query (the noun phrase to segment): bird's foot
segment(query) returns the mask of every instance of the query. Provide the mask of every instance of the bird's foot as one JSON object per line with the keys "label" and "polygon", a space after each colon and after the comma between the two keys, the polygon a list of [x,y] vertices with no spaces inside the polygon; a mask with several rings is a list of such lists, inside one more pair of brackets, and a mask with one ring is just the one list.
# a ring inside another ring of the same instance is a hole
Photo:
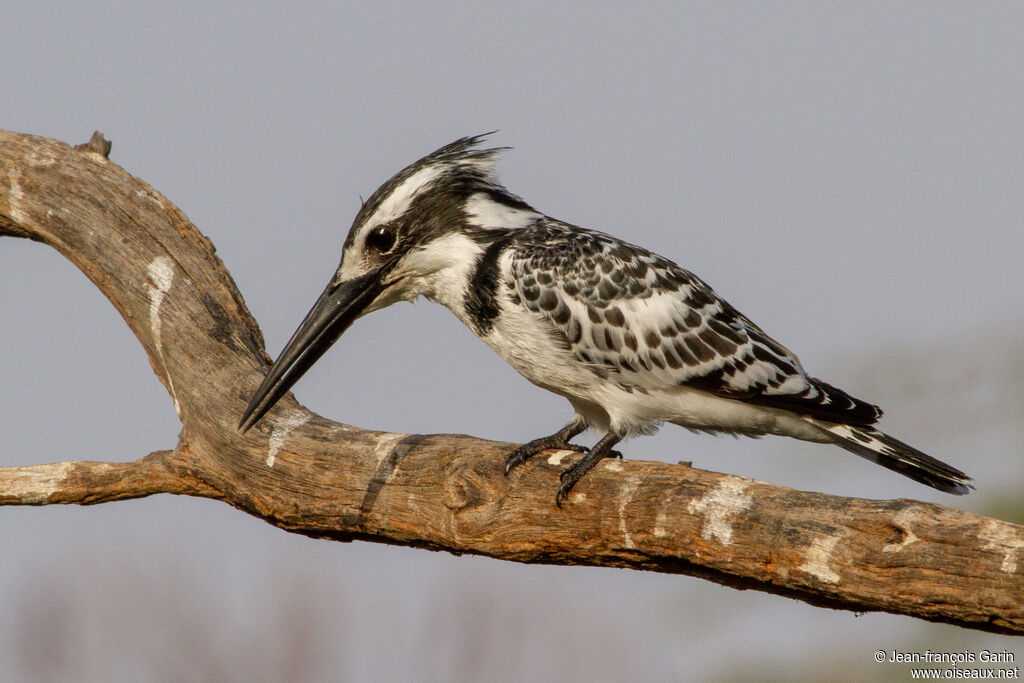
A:
{"label": "bird's foot", "polygon": [[582,458],[563,471],[560,476],[561,483],[557,492],[555,501],[557,507],[561,508],[563,500],[567,500],[569,494],[578,481],[601,460],[605,458],[622,458],[622,454],[610,448],[621,438],[610,434],[603,438]]}
{"label": "bird's foot", "polygon": [[568,450],[581,453],[588,453],[590,449],[584,446],[569,443],[567,439],[560,434],[535,439],[516,448],[507,455],[505,461],[505,470],[506,476],[513,469],[540,452],[547,450]]}

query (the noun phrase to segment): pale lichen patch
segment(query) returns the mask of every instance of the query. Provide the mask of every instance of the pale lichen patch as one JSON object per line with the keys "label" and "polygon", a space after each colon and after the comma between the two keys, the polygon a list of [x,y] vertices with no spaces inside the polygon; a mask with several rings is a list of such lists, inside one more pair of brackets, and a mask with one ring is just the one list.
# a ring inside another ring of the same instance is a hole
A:
{"label": "pale lichen patch", "polygon": [[35,168],[49,168],[57,163],[57,158],[50,148],[43,148],[34,150],[26,155],[25,159],[29,165]]}
{"label": "pale lichen patch", "polygon": [[20,171],[15,169],[8,172],[9,184],[8,196],[9,212],[10,218],[16,223],[20,224],[27,221],[27,215],[22,208],[22,203],[24,199],[24,193],[19,182]]}
{"label": "pale lichen patch", "polygon": [[661,506],[655,520],[655,524],[653,530],[653,535],[657,538],[662,538],[667,537],[668,533],[665,527],[665,524],[667,520],[667,504]]}
{"label": "pale lichen patch", "polygon": [[909,545],[920,540],[914,533],[911,527],[911,522],[915,521],[917,510],[914,508],[906,508],[897,513],[893,519],[893,523],[903,534],[903,540],[899,543],[891,543],[884,546],[882,552],[886,553],[891,552],[897,552],[902,550]]}
{"label": "pale lichen patch", "polygon": [[400,442],[407,438],[410,434],[398,433],[386,433],[379,438],[374,449],[375,454],[379,463],[390,454]]}
{"label": "pale lichen patch", "polygon": [[383,477],[379,481],[380,486],[389,483],[397,472],[401,454],[396,452],[403,442],[412,435],[401,433],[385,433],[378,440],[373,450],[378,462],[377,468],[378,472],[371,484],[378,482],[376,477],[383,472]]}
{"label": "pale lichen patch", "polygon": [[157,193],[147,186],[135,190],[136,196],[149,201],[161,207],[163,207],[160,196],[156,194]]}
{"label": "pale lichen patch", "polygon": [[266,463],[268,467],[273,467],[278,453],[283,446],[286,440],[292,431],[309,421],[311,415],[308,413],[292,413],[287,415],[275,422],[268,442],[269,448]]}
{"label": "pale lichen patch", "polygon": [[994,550],[1003,554],[1000,570],[1011,574],[1016,572],[1018,568],[1017,556],[1024,547],[1024,540],[1014,525],[997,520],[986,520],[979,531],[979,537],[985,541],[984,550]]}
{"label": "pale lichen patch", "polygon": [[829,565],[832,554],[840,539],[839,533],[829,536],[819,536],[814,539],[805,554],[803,563],[798,568],[825,583],[834,584],[839,582],[841,578]]}
{"label": "pale lichen patch", "polygon": [[70,462],[63,462],[42,466],[33,466],[17,468],[13,477],[5,478],[4,495],[16,498],[23,504],[34,505],[46,504],[50,496],[61,489],[74,465]]}
{"label": "pale lichen patch", "polygon": [[632,500],[636,493],[641,482],[641,477],[634,475],[628,477],[620,492],[619,499],[618,513],[619,521],[619,529],[623,536],[624,547],[632,550],[635,546],[631,536],[626,525],[625,508]]}
{"label": "pale lichen patch", "polygon": [[[146,285],[150,300],[150,327],[153,334],[154,344],[158,356],[163,362],[162,341],[161,335],[162,323],[160,313],[160,309],[165,298],[172,286],[174,278],[174,268],[172,260],[166,256],[162,255],[154,258],[147,268],[147,273],[150,283]],[[180,419],[181,411],[174,387],[170,372],[165,370],[165,374],[176,412]]]}
{"label": "pale lichen patch", "polygon": [[692,514],[703,514],[703,522],[700,536],[706,540],[717,539],[724,545],[730,545],[732,541],[732,530],[731,518],[748,510],[752,502],[752,496],[746,492],[750,485],[749,481],[736,477],[724,477],[716,487],[708,491],[697,501],[689,502],[688,511]]}
{"label": "pale lichen patch", "polygon": [[668,532],[666,526],[668,518],[668,514],[671,500],[676,497],[673,493],[669,493],[661,504],[655,519],[655,524],[653,530],[654,537],[661,538],[668,536]]}
{"label": "pale lichen patch", "polygon": [[547,460],[548,464],[557,466],[561,465],[562,461],[565,457],[573,455],[576,452],[569,450],[558,450],[550,455]]}

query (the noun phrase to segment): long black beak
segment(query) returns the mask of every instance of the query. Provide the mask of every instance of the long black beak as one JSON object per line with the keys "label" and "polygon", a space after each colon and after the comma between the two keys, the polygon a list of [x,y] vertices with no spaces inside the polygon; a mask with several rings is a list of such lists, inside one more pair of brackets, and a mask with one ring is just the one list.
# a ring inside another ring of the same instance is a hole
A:
{"label": "long black beak", "polygon": [[332,282],[323,292],[284,348],[249,403],[239,424],[239,428],[243,433],[262,418],[363,312],[386,287],[385,280],[394,265],[389,263],[373,271],[336,285]]}

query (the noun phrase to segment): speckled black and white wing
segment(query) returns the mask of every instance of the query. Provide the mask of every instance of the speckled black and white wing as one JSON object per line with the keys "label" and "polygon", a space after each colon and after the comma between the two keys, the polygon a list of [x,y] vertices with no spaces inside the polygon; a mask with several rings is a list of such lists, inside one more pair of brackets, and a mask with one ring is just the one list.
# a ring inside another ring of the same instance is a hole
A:
{"label": "speckled black and white wing", "polygon": [[656,391],[684,385],[720,396],[783,409],[820,419],[854,425],[872,425],[881,415],[880,409],[807,375],[796,357],[721,298],[704,281],[665,258],[610,236],[548,219],[515,234],[511,278],[508,283],[514,302],[549,319],[579,362],[628,391]]}

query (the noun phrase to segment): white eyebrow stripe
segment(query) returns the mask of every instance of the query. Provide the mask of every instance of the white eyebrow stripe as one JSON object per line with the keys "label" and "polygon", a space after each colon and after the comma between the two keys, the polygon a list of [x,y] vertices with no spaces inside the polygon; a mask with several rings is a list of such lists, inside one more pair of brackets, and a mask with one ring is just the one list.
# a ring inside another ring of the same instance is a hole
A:
{"label": "white eyebrow stripe", "polygon": [[407,211],[415,198],[430,187],[441,175],[449,169],[449,165],[441,164],[433,164],[417,171],[403,181],[384,199],[371,217],[366,221],[365,225],[374,226],[386,223],[399,217]]}

